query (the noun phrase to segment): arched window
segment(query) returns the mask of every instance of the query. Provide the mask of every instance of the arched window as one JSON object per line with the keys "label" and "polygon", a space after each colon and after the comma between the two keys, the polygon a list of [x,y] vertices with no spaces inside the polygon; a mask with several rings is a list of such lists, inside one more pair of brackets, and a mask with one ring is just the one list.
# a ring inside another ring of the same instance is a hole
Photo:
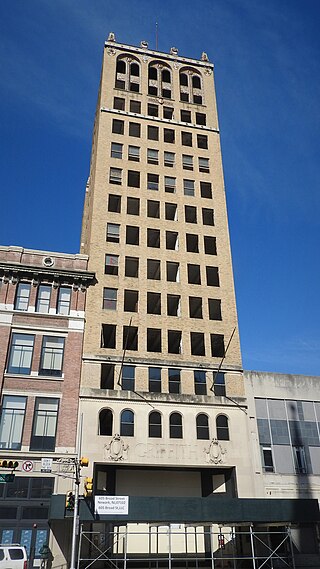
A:
{"label": "arched window", "polygon": [[159,62],[154,61],[149,64],[148,77],[148,94],[154,96],[166,98],[172,98],[171,75],[171,71],[169,67],[162,62],[158,61]]}
{"label": "arched window", "polygon": [[217,439],[220,440],[229,440],[229,435],[228,418],[224,415],[218,415],[216,419],[216,423]]}
{"label": "arched window", "polygon": [[111,436],[113,431],[113,414],[111,410],[109,409],[102,409],[99,414],[99,435],[107,435]]}
{"label": "arched window", "polygon": [[134,413],[130,410],[125,410],[121,412],[120,423],[120,435],[123,436],[134,436]]}
{"label": "arched window", "polygon": [[180,71],[180,97],[181,101],[189,102],[202,105],[203,103],[202,82],[201,77],[197,70],[190,68],[185,68]]}
{"label": "arched window", "polygon": [[154,411],[149,414],[149,437],[156,438],[161,438],[162,436],[162,432],[161,415],[158,411]]}
{"label": "arched window", "polygon": [[130,55],[120,55],[117,60],[116,69],[116,74],[115,87],[118,89],[128,90],[130,91],[139,92],[140,88],[140,67],[138,61]]}
{"label": "arched window", "polygon": [[209,429],[208,416],[205,414],[199,414],[196,418],[197,439],[204,440],[208,440],[209,438]]}
{"label": "arched window", "polygon": [[172,413],[170,416],[169,420],[169,424],[170,438],[179,438],[179,439],[183,438],[182,420],[182,416],[178,413]]}

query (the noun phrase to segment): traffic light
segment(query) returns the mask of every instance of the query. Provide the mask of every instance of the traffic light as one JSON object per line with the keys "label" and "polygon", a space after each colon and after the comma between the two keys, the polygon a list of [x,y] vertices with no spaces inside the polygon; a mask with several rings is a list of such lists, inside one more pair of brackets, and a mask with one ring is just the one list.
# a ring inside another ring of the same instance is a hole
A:
{"label": "traffic light", "polygon": [[224,535],[220,533],[219,535],[218,533],[218,545],[221,549],[225,549],[225,539]]}
{"label": "traffic light", "polygon": [[74,510],[75,502],[75,497],[72,491],[68,491],[66,495],[66,505],[65,503],[66,510]]}
{"label": "traffic light", "polygon": [[79,463],[81,467],[88,467],[89,465],[89,459],[86,457],[81,457]]}
{"label": "traffic light", "polygon": [[84,483],[84,497],[91,497],[93,492],[93,478],[91,477],[86,477]]}
{"label": "traffic light", "polygon": [[5,460],[0,460],[0,467],[4,468],[15,469],[19,466],[19,463],[17,461],[9,460],[3,459]]}

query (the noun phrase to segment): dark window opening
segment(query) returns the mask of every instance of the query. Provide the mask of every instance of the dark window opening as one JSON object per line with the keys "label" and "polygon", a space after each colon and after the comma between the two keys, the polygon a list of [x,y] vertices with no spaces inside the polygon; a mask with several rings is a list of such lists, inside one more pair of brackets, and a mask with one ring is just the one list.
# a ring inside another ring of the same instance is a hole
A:
{"label": "dark window opening", "polygon": [[138,171],[133,171],[129,170],[128,173],[128,186],[131,187],[135,187],[139,188],[140,186],[140,172]]}
{"label": "dark window opening", "polygon": [[182,145],[192,147],[192,133],[190,132],[183,132],[182,131],[181,136]]}
{"label": "dark window opening", "polygon": [[123,326],[123,347],[124,351],[125,349],[135,351],[139,350],[138,349],[138,327],[134,326]]}
{"label": "dark window opening", "polygon": [[138,291],[130,290],[125,290],[124,293],[124,311],[127,312],[138,312]]}
{"label": "dark window opening", "polygon": [[174,143],[175,141],[175,131],[172,129],[170,129],[164,128],[164,142],[169,143]]}
{"label": "dark window opening", "polygon": [[121,414],[120,419],[120,435],[123,436],[134,436],[134,414],[132,411],[128,410],[124,410]]}
{"label": "dark window opening", "polygon": [[125,99],[123,98],[118,97],[114,97],[113,108],[119,110],[125,110]]}
{"label": "dark window opening", "polygon": [[149,392],[157,393],[161,393],[161,368],[157,367],[151,367],[148,369],[149,383]]}
{"label": "dark window opening", "polygon": [[110,364],[102,363],[101,365],[101,369],[100,388],[103,389],[114,389],[114,378],[115,368],[114,364]]}
{"label": "dark window opening", "polygon": [[202,297],[189,297],[189,314],[190,318],[194,318],[201,319],[203,318],[202,309]]}
{"label": "dark window opening", "polygon": [[208,236],[204,236],[204,248],[205,254],[216,255],[217,255],[216,240],[216,238],[214,237]]}
{"label": "dark window opening", "polygon": [[210,320],[222,320],[221,307],[221,300],[217,299],[208,299],[209,317]]}
{"label": "dark window opening", "polygon": [[185,222],[190,223],[197,223],[197,208],[193,206],[187,206],[186,204],[185,209]]}
{"label": "dark window opening", "polygon": [[161,314],[161,293],[149,292],[147,294],[147,313],[150,314]]}
{"label": "dark window opening", "polygon": [[162,436],[161,415],[159,412],[154,411],[150,413],[149,418],[149,437],[152,438],[161,438]]}
{"label": "dark window opening", "polygon": [[120,213],[121,211],[121,196],[117,195],[110,194],[108,198],[108,211],[111,212]]}
{"label": "dark window opening", "polygon": [[203,113],[196,113],[196,124],[201,125],[206,125],[206,115]]}
{"label": "dark window opening", "polygon": [[195,370],[194,373],[194,382],[195,394],[200,395],[206,395],[207,393],[206,376],[206,372],[201,370]]}
{"label": "dark window opening", "polygon": [[112,128],[112,133],[124,135],[124,122],[123,120],[113,119]]}
{"label": "dark window opening", "polygon": [[224,396],[226,395],[225,374],[222,372],[213,372],[214,388],[214,394],[217,396]]}
{"label": "dark window opening", "polygon": [[187,252],[199,253],[199,249],[198,236],[197,234],[186,234],[186,248]]}
{"label": "dark window opening", "polygon": [[130,277],[138,278],[139,274],[139,259],[134,257],[125,257],[125,276]]}
{"label": "dark window opening", "polygon": [[207,135],[197,134],[197,144],[198,148],[207,149],[208,149],[208,139]]}
{"label": "dark window opening", "polygon": [[201,87],[201,81],[199,76],[197,75],[193,75],[192,78],[192,87],[200,89]]}
{"label": "dark window opening", "polygon": [[164,106],[163,109],[163,118],[171,120],[173,118],[173,114],[174,110],[172,107]]}
{"label": "dark window opening", "polygon": [[202,220],[204,225],[214,226],[214,210],[209,208],[202,208]]}
{"label": "dark window opening", "polygon": [[181,373],[181,369],[170,369],[169,367],[168,371],[169,385],[169,393],[173,393],[178,394],[180,393]]}
{"label": "dark window opening", "polygon": [[148,228],[147,231],[147,246],[150,247],[156,248],[160,248],[160,230],[156,229],[152,229]]}
{"label": "dark window opening", "polygon": [[116,255],[112,255],[106,254],[105,257],[105,274],[114,275],[118,275],[118,261],[119,257]]}
{"label": "dark window opening", "polygon": [[175,262],[167,261],[166,265],[167,275],[167,281],[170,282],[179,282],[179,263]]}
{"label": "dark window opening", "polygon": [[224,337],[223,335],[219,334],[210,334],[211,342],[211,353],[212,357],[217,357],[221,358],[225,356]]}
{"label": "dark window opening", "polygon": [[135,387],[135,366],[125,365],[122,368],[122,374],[120,383],[123,390],[134,391]]}
{"label": "dark window opening", "polygon": [[228,418],[224,415],[218,415],[216,419],[216,423],[217,437],[218,440],[229,440],[229,435]]}
{"label": "dark window opening", "polygon": [[191,354],[194,355],[201,356],[205,356],[205,348],[204,337],[204,333],[196,332],[191,332],[190,334],[191,346]]}
{"label": "dark window opening", "polygon": [[126,226],[126,244],[128,244],[138,246],[139,244],[139,227],[133,226]]}
{"label": "dark window opening", "polygon": [[201,285],[201,280],[200,265],[190,264],[187,265],[188,277],[188,283],[191,284]]}
{"label": "dark window opening", "polygon": [[140,200],[139,198],[127,197],[127,214],[131,215],[135,215],[139,216],[140,212]]}
{"label": "dark window opening", "polygon": [[150,126],[150,124],[147,129],[147,135],[149,140],[159,140],[159,128],[154,126]]}
{"label": "dark window opening", "polygon": [[172,330],[168,330],[168,353],[177,354],[181,354],[182,352],[181,339],[182,341],[182,332],[180,331]]}
{"label": "dark window opening", "polygon": [[158,105],[152,104],[148,104],[148,115],[151,116],[158,117],[159,113],[159,109]]}
{"label": "dark window opening", "polygon": [[202,198],[212,199],[212,190],[211,183],[207,182],[200,182],[200,193]]}
{"label": "dark window opening", "polygon": [[147,278],[151,280],[160,280],[160,260],[148,259],[147,260]]}
{"label": "dark window opening", "polygon": [[147,331],[147,351],[150,352],[161,352],[161,329],[148,328]]}
{"label": "dark window opening", "polygon": [[219,272],[217,267],[207,266],[206,269],[207,286],[214,286],[218,287],[220,286],[219,279]]}
{"label": "dark window opening", "polygon": [[165,219],[168,220],[177,221],[177,204],[171,203],[165,203]]}
{"label": "dark window opening", "polygon": [[173,413],[170,415],[169,422],[169,428],[170,438],[176,438],[181,439],[183,438],[182,421],[182,416],[178,413]]}
{"label": "dark window opening", "polygon": [[109,409],[104,409],[100,411],[99,416],[99,435],[106,436],[112,436],[113,426],[113,414],[111,410]]}
{"label": "dark window opening", "polygon": [[209,429],[208,416],[204,414],[199,414],[196,419],[196,423],[197,439],[200,440],[209,440]]}
{"label": "dark window opening", "polygon": [[153,218],[160,218],[160,203],[159,201],[151,200],[147,200],[147,216]]}
{"label": "dark window opening", "polygon": [[173,316],[177,317],[180,316],[180,295],[176,295],[168,294],[167,297],[167,315],[169,316]]}
{"label": "dark window opening", "polygon": [[106,324],[102,324],[101,345],[102,348],[115,348],[116,346],[116,325]]}
{"label": "dark window opening", "polygon": [[130,100],[130,112],[137,114],[140,114],[141,112],[141,102],[139,101],[134,100]]}
{"label": "dark window opening", "polygon": [[180,113],[181,118],[181,122],[189,123],[193,122],[191,120],[191,111],[185,110],[181,110]]}
{"label": "dark window opening", "polygon": [[178,232],[166,231],[166,249],[171,250],[178,250]]}
{"label": "dark window opening", "polygon": [[141,127],[140,123],[129,122],[129,136],[140,138],[141,134]]}
{"label": "dark window opening", "polygon": [[159,189],[159,175],[157,174],[148,173],[147,176],[147,189],[149,190],[158,191]]}

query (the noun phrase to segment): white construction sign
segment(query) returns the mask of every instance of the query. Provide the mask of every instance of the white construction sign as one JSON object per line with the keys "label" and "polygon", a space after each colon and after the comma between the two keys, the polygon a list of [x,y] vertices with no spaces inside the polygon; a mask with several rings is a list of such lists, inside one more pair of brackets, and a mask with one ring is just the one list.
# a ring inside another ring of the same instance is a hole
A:
{"label": "white construction sign", "polygon": [[129,506],[129,496],[95,496],[95,513],[101,515],[127,515]]}

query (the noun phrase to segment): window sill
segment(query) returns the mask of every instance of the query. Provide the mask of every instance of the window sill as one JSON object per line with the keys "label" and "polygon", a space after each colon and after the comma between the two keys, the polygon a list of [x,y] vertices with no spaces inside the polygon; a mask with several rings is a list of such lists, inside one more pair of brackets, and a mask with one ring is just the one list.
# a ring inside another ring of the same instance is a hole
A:
{"label": "window sill", "polygon": [[44,380],[63,381],[64,379],[64,373],[60,376],[43,375],[19,374],[15,373],[5,372],[4,377],[7,378],[14,378],[19,379],[23,378],[24,379],[35,380],[39,381],[40,380]]}

